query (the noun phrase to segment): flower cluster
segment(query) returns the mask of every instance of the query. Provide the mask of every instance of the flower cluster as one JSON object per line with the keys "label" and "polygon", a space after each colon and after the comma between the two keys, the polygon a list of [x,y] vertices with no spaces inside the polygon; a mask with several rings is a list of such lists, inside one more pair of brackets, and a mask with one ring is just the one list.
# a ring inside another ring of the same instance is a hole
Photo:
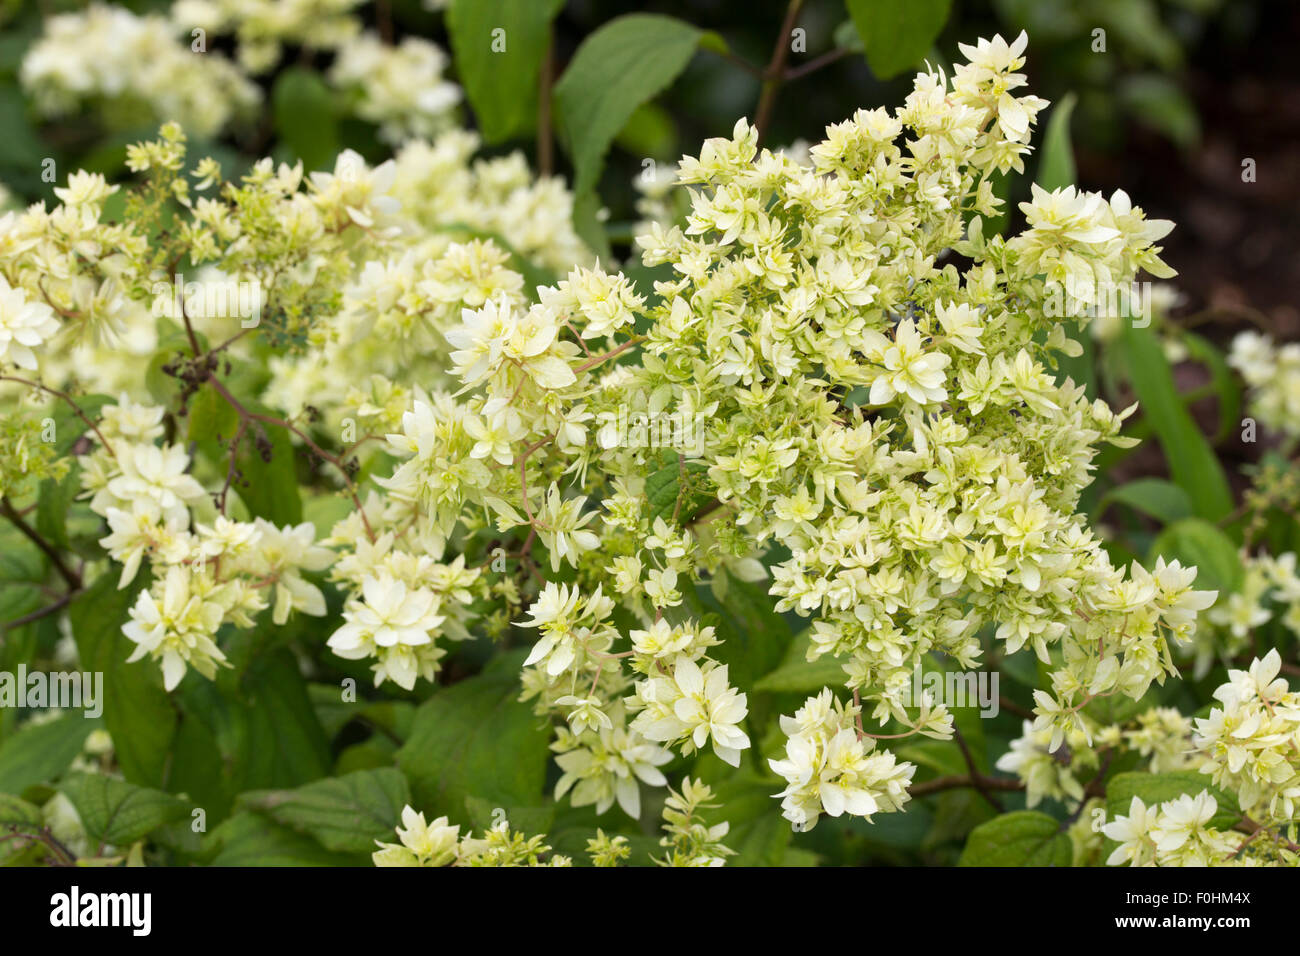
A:
{"label": "flower cluster", "polygon": [[721,842],[729,833],[729,824],[725,822],[709,825],[703,822],[701,811],[714,807],[712,788],[689,777],[683,780],[681,792],[670,791],[663,810],[665,836],[660,839],[660,845],[670,851],[662,858],[656,858],[658,865],[672,867],[715,867],[725,865],[726,858],[735,852]]}
{"label": "flower cluster", "polygon": [[471,162],[479,141],[473,135],[456,129],[431,142],[413,140],[398,152],[391,172],[389,197],[401,205],[402,231],[364,261],[342,289],[342,309],[310,334],[311,349],[300,354],[272,357],[268,398],[293,415],[310,405],[321,410],[330,433],[339,435],[345,419],[351,419],[362,435],[395,433],[413,401],[417,384],[427,390],[452,387],[446,335],[460,324],[463,311],[506,302],[517,308],[528,300],[517,254],[564,271],[590,258],[571,226],[572,199],[557,180],[535,180],[520,155]]}
{"label": "flower cluster", "polygon": [[278,64],[285,46],[298,46],[313,50],[334,50],[357,36],[361,28],[360,20],[353,12],[363,0],[180,0],[172,7],[172,21],[188,32],[195,29],[203,30],[214,36],[228,34],[235,36],[239,64],[252,73],[266,72]]}
{"label": "flower cluster", "polygon": [[221,54],[191,50],[190,30],[155,14],[138,15],[126,8],[95,3],[83,11],[57,14],[47,19],[45,34],[26,52],[19,77],[39,110],[46,116],[63,116],[78,109],[93,108],[102,121],[117,129],[165,119],[180,121],[194,134],[205,138],[219,132],[234,120],[248,116],[261,100],[261,90]]}
{"label": "flower cluster", "polygon": [[[982,221],[998,212],[993,177],[1022,167],[1042,100],[1020,94],[1023,38],[962,47],[970,63],[918,75],[901,110],[861,110],[802,154],[761,150],[746,120],[678,165],[684,221],[656,218],[638,240],[645,265],[666,267],[652,289],[597,264],[572,229],[573,198],[558,179],[535,179],[520,154],[475,161],[476,138],[456,129],[410,143],[377,167],[346,150],[328,172],[262,160],[232,183],[211,158],[189,167],[179,127],[128,149],[128,167],[144,181],[126,197],[126,222],[106,221],[104,178],[77,173],[58,194],[61,204],[0,218],[0,343],[12,364],[37,363],[48,380],[80,395],[90,378],[131,378],[129,350],[111,360],[112,376],[68,351],[44,363],[45,344],[60,329],[93,356],[106,338],[138,335],[151,372],[103,409],[79,476],[126,587],[146,564],[152,573],[124,631],[174,689],[189,668],[209,677],[225,662],[220,629],[326,613],[325,575],[344,604],[327,647],[407,691],[436,677],[449,641],[531,631],[521,696],[552,723],[558,798],[641,817],[642,786],[665,787],[672,759],[707,750],[732,767],[769,767],[786,782],[781,807],[795,828],[810,829],[822,813],[866,817],[903,808],[915,769],[881,742],[887,737],[953,734],[945,708],[906,697],[913,671],[932,653],[970,668],[987,653],[1033,655],[1052,671],[1013,769],[1032,779],[1034,795],[1083,797],[1078,778],[1047,767],[1038,754],[1087,747],[1102,731],[1083,710],[1099,697],[1138,697],[1176,671],[1170,653],[1216,596],[1193,588],[1196,571],[1175,561],[1118,569],[1077,508],[1101,443],[1121,444],[1124,417],[1055,372],[1056,353],[1078,351],[1047,304],[1048,283],[1130,282],[1139,269],[1165,275],[1155,242],[1168,230],[1118,194],[1034,190],[1020,235],[985,237]],[[844,678],[780,721],[784,744],[761,740],[730,631],[706,606],[740,587],[810,621],[807,658],[837,658]],[[422,863],[535,862],[542,844],[494,829],[480,842],[411,812],[385,860]],[[726,856],[726,825],[700,821],[711,791],[689,779],[667,799],[667,863],[714,866]],[[180,263],[208,283],[249,283],[259,291],[255,325],[171,294]],[[244,473],[268,466],[310,474],[309,520],[275,521]],[[630,414],[674,415],[702,436],[693,456],[628,440],[612,425]],[[320,43],[290,25],[308,4],[290,4],[249,41]],[[905,725],[907,734],[870,734],[864,716]],[[1162,743],[1135,737],[1131,745],[1167,761]],[[607,863],[621,855],[612,841],[592,850]],[[435,58],[423,49],[412,70],[427,72]]]}
{"label": "flower cluster", "polygon": [[1234,855],[1246,838],[1240,833],[1224,832],[1208,825],[1218,810],[1216,799],[1205,790],[1196,795],[1184,795],[1149,809],[1139,797],[1133,796],[1127,816],[1121,815],[1104,826],[1103,833],[1119,844],[1106,861],[1108,865],[1205,866],[1223,863]]}
{"label": "flower cluster", "polygon": [[793,717],[781,716],[780,725],[787,738],[785,759],[770,761],[772,769],[789,784],[780,794],[784,816],[800,830],[812,830],[822,811],[835,818],[845,813],[869,819],[876,812],[899,811],[910,798],[907,791],[916,768],[908,762],[898,762],[891,752],[876,749],[875,740],[859,733],[854,724],[859,715],[857,708],[834,701],[830,689],[824,689],[818,696],[809,698]]}
{"label": "flower cluster", "polygon": [[395,829],[400,842],[396,844],[376,843],[381,849],[372,854],[373,863],[378,867],[515,866],[571,866],[571,861],[562,855],[550,854],[544,863],[541,858],[550,853],[551,848],[545,844],[542,836],[527,837],[510,829],[506,820],[486,830],[483,838],[475,839],[470,833],[461,838],[459,825],[450,825],[445,815],[427,823],[423,815],[408,805],[402,810],[401,825]]}
{"label": "flower cluster", "polygon": [[[1154,243],[1170,224],[1147,221],[1127,197],[1039,190],[1022,206],[1029,228],[1010,239],[983,237],[980,218],[996,211],[989,178],[998,169],[1019,168],[1041,100],[1007,93],[1020,85],[1022,39],[962,49],[972,59],[949,80],[935,72],[921,74],[902,111],[861,111],[811,148],[811,166],[754,147],[754,133],[742,120],[731,140],[710,140],[699,157],[682,160],[680,182],[697,185],[685,229],[657,224],[641,240],[647,263],[670,262],[675,279],[661,283],[635,388],[673,401],[717,408],[709,434],[707,489],[726,507],[709,528],[737,556],[774,540],[792,555],[772,571],[777,608],[815,615],[809,658],[830,654],[847,658],[848,686],[875,699],[878,719],[894,714],[913,668],[928,652],[941,651],[969,668],[981,654],[980,627],[991,621],[1009,653],[1027,646],[1046,663],[1052,646],[1064,657],[1038,712],[1055,737],[1078,725],[1083,702],[1113,692],[1135,697],[1173,671],[1167,640],[1188,636],[1196,610],[1208,606],[1214,595],[1190,590],[1195,572],[1175,563],[1118,571],[1074,510],[1098,442],[1116,442],[1123,417],[1050,373],[1051,348],[1076,349],[1044,307],[1046,282],[1124,281],[1140,267],[1166,274]],[[948,248],[973,260],[967,269],[938,263]]]}
{"label": "flower cluster", "polygon": [[1242,375],[1247,385],[1250,412],[1268,428],[1280,433],[1292,441],[1300,437],[1300,343],[1275,344],[1270,337],[1253,331],[1243,331],[1233,339],[1227,362]]}
{"label": "flower cluster", "polygon": [[998,768],[1016,773],[1025,785],[1030,808],[1047,797],[1075,807],[1077,820],[1092,819],[1094,806],[1085,784],[1100,783],[1106,767],[1116,761],[1149,773],[1154,786],[1161,780],[1185,781],[1188,771],[1204,779],[1204,789],[1157,805],[1134,796],[1127,816],[1119,815],[1099,829],[1082,824],[1074,838],[1077,860],[1100,851],[1099,833],[1120,844],[1109,853],[1109,865],[1300,865],[1300,850],[1287,837],[1300,820],[1300,699],[1279,676],[1282,659],[1275,648],[1243,670],[1229,669],[1227,681],[1213,692],[1221,706],[1211,709],[1207,717],[1189,718],[1170,708],[1150,708],[1123,724],[1086,724],[1095,745],[1091,747],[1080,730],[1061,747],[1050,747],[1048,731],[1035,731],[1027,720],[1024,734],[998,763]]}
{"label": "flower cluster", "polygon": [[[335,565],[331,577],[353,591],[343,612],[344,623],[326,642],[333,652],[346,659],[376,659],[373,669],[377,686],[389,680],[410,691],[419,677],[433,681],[446,650],[434,642],[442,634],[459,641],[470,637],[464,621],[481,571],[466,567],[463,555],[447,563],[437,562],[414,543],[398,538],[389,530],[371,543],[367,541]],[[329,540],[351,540],[351,531],[346,520]]]}
{"label": "flower cluster", "polygon": [[456,124],[455,108],[461,100],[460,88],[442,78],[448,60],[441,49],[431,42],[410,36],[396,46],[387,45],[375,35],[367,33],[345,44],[340,50],[329,72],[330,82],[355,99],[353,112],[361,118],[376,124],[381,138],[395,144],[414,138],[432,138]]}
{"label": "flower cluster", "polygon": [[[1080,712],[1087,701],[1117,693],[1136,698],[1174,671],[1168,642],[1186,637],[1214,594],[1192,590],[1195,571],[1173,562],[1118,571],[1075,510],[1098,442],[1120,443],[1121,416],[1051,374],[1052,348],[1072,349],[1044,302],[1048,281],[1125,281],[1140,268],[1166,273],[1154,244],[1169,224],[1147,221],[1126,196],[1037,191],[1024,208],[1029,227],[1017,237],[984,239],[978,216],[997,212],[990,176],[1020,166],[1041,100],[1007,93],[1021,85],[1021,40],[974,46],[952,79],[923,72],[903,109],[866,111],[829,129],[804,166],[785,154],[759,151],[747,122],[680,163],[678,181],[693,188],[685,228],[656,221],[639,241],[647,264],[670,264],[652,305],[620,275],[579,268],[529,302],[506,291],[464,308],[460,324],[445,331],[457,394],[417,395],[388,446],[402,463],[378,483],[392,500],[409,503],[438,550],[487,517],[527,575],[502,593],[525,603],[542,635],[530,656],[525,695],[565,721],[556,747],[575,800],[634,808],[633,779],[657,780],[658,745],[688,753],[708,743],[730,763],[748,746],[745,694],[730,686],[727,665],[707,655],[714,636],[693,611],[692,582],[763,579],[760,557],[774,545],[790,555],[771,571],[777,610],[814,616],[809,655],[845,658],[846,682],[882,722],[903,715],[914,733],[947,732],[942,708],[907,718],[902,695],[914,667],[932,651],[970,667],[983,653],[979,635],[988,622],[1011,654],[1025,647],[1055,667],[1051,693],[1040,691],[1038,724],[1052,745],[1085,728]],[[842,727],[792,742],[787,800],[802,818],[831,808],[870,813],[881,794],[901,795],[907,776]],[[699,462],[589,438],[591,426],[622,408],[678,408],[704,425],[704,456]],[[832,743],[848,774],[843,804],[823,765]],[[544,547],[552,573],[577,576],[533,584],[535,544]],[[939,259],[952,248],[972,260],[964,271]],[[639,362],[612,362],[639,345]]]}
{"label": "flower cluster", "polygon": [[1250,640],[1255,632],[1275,620],[1293,634],[1300,636],[1300,577],[1297,573],[1296,554],[1288,551],[1275,556],[1264,552],[1242,556],[1243,570],[1239,586],[1230,593],[1222,594],[1198,625],[1194,635],[1196,658],[1195,674],[1202,677],[1217,658],[1232,659],[1250,647]]}
{"label": "flower cluster", "polygon": [[279,527],[265,520],[235,521],[219,512],[209,492],[188,472],[192,461],[183,446],[162,442],[164,409],[125,402],[105,407],[97,450],[82,459],[81,483],[93,511],[104,518],[111,532],[99,542],[111,558],[123,564],[118,588],[128,587],[147,558],[152,572],[151,586],[139,594],[123,632],[137,646],[128,661],[148,657],[159,662],[168,691],[177,686],[190,666],[209,679],[227,659],[216,643],[217,631],[227,622],[250,629],[257,615],[270,606],[274,624],[284,624],[293,610],[317,617],[326,613],[324,594],[303,575],[324,570],[333,562],[333,553],[315,543],[315,531],[311,523]]}
{"label": "flower cluster", "polygon": [[1256,822],[1264,825],[1293,824],[1300,818],[1300,747],[1300,694],[1290,691],[1287,681],[1278,677],[1282,659],[1275,648],[1252,663],[1248,670],[1229,670],[1228,682],[1216,689],[1214,696],[1223,706],[1212,709],[1208,717],[1195,720],[1195,745],[1204,758],[1200,770],[1210,775],[1217,786],[1236,795],[1241,811]]}

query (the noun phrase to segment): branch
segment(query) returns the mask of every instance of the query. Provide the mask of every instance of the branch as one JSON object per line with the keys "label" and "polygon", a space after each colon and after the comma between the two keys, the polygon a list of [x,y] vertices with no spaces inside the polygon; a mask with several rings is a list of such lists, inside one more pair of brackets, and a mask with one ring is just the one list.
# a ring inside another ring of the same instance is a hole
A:
{"label": "branch", "polygon": [[97,426],[77,403],[66,393],[34,381],[11,375],[0,375],[0,380],[7,380],[22,384],[43,391],[60,399],[67,403],[84,423],[95,433],[101,443],[112,457],[116,457],[113,450]]}
{"label": "branch", "polygon": [[971,775],[972,784],[982,797],[999,813],[1004,812],[1004,808],[998,800],[989,793],[985,784],[987,779],[982,777],[970,751],[961,733],[954,725],[953,729],[954,739],[958,746]]}
{"label": "branch", "polygon": [[74,597],[74,592],[69,591],[52,604],[32,612],[19,618],[0,624],[0,633],[13,630],[58,612],[69,605]]}
{"label": "branch", "polygon": [[799,79],[835,62],[850,52],[847,48],[840,47],[818,57],[798,67],[792,67],[786,71],[783,78],[787,82]]}
{"label": "branch", "polygon": [[772,58],[763,73],[763,81],[754,124],[758,142],[761,142],[768,125],[775,100],[776,94],[784,78],[786,62],[790,51],[790,35],[796,22],[803,0],[790,0],[784,21],[773,52]]}
{"label": "branch", "polygon": [[554,74],[554,27],[549,25],[547,33],[547,43],[539,78],[537,137],[538,174],[540,178],[550,177],[553,172],[552,90]]}
{"label": "branch", "polygon": [[711,47],[703,47],[704,51],[715,55],[730,63],[756,78],[762,78],[763,72],[760,68],[737,56],[726,50],[718,49]]}
{"label": "branch", "polygon": [[240,417],[241,425],[246,425],[247,421],[255,421],[284,428],[300,438],[317,456],[333,465],[339,470],[348,489],[349,494],[360,515],[369,540],[373,543],[376,539],[358,495],[355,485],[344,462],[337,456],[324,450],[307,434],[287,420],[251,411],[235,398],[215,374],[209,373],[207,380]]}
{"label": "branch", "polygon": [[639,344],[644,340],[645,336],[634,336],[611,350],[591,358],[577,366],[573,370],[575,375],[588,370],[610,359]]}
{"label": "branch", "polygon": [[0,496],[0,514],[9,519],[21,533],[34,543],[50,560],[55,568],[67,583],[71,591],[81,590],[82,582],[81,576],[64,562],[58,551],[33,528],[24,521],[7,498]]}

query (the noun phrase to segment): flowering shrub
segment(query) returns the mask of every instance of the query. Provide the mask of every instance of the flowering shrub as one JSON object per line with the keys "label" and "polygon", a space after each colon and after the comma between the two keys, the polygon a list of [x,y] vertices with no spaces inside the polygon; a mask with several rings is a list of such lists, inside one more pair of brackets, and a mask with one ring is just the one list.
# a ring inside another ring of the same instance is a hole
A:
{"label": "flowering shrub", "polygon": [[[580,196],[515,153],[477,159],[441,49],[416,37],[393,45],[363,31],[344,4],[182,3],[167,21],[102,6],[53,22],[25,59],[22,76],[40,110],[141,108],[162,127],[126,149],[125,172],[73,171],[44,203],[0,217],[0,501],[6,521],[5,646],[36,668],[98,672],[105,680],[102,729],[75,715],[28,721],[0,737],[0,788],[30,826],[19,852],[161,862],[263,863],[274,844],[293,862],[418,866],[810,863],[933,798],[975,793],[971,805],[946,804],[966,863],[1294,863],[1300,714],[1276,647],[1254,656],[1249,638],[1275,619],[1297,631],[1295,553],[1251,547],[1264,513],[1297,494],[1283,478],[1259,481],[1234,542],[1175,484],[1115,499],[1169,521],[1149,561],[1115,547],[1089,518],[1099,462],[1138,443],[1090,378],[1072,372],[1105,289],[1172,274],[1157,245],[1174,224],[1150,218],[1125,194],[1033,183],[1018,231],[996,228],[1005,178],[1023,174],[1044,101],[1025,90],[1025,35],[960,45],[964,63],[921,70],[899,109],[861,109],[804,150],[761,147],[762,115],[702,144],[644,204],[633,256],[620,265],[588,244]],[[259,100],[253,80],[295,45],[335,51],[328,82],[396,153],[377,163],[348,148],[320,169],[263,156],[240,172],[193,148]],[[923,673],[984,669],[1024,683],[1023,723],[999,740],[945,695],[914,691]],[[1293,436],[1284,362],[1258,337],[1232,349],[1262,423]],[[236,39],[236,57],[166,79],[190,26]],[[1206,716],[1171,702],[1184,668],[1201,678],[1231,663]],[[58,739],[69,758],[36,780],[11,772],[5,756]],[[88,796],[117,803],[149,789],[157,814],[123,823],[91,817]],[[106,62],[80,52],[102,29],[159,51]],[[1032,860],[1008,858],[1012,831],[1042,832]],[[484,89],[467,73],[465,88],[480,111]],[[575,167],[591,162],[571,133]],[[645,17],[644,30],[682,30]]]}

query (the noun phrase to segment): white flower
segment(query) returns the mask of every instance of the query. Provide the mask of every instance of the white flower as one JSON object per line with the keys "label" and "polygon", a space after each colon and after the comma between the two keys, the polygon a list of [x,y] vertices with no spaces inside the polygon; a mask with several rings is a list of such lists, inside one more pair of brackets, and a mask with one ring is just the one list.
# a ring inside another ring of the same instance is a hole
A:
{"label": "white flower", "polygon": [[182,445],[155,446],[149,443],[119,449],[117,458],[123,472],[106,484],[108,493],[134,510],[142,513],[161,516],[167,523],[188,526],[189,516],[188,507],[206,498],[204,487],[187,472],[191,461]]}
{"label": "white flower", "polygon": [[381,849],[371,854],[374,864],[381,867],[398,866],[423,866],[434,867],[448,865],[456,860],[459,843],[459,825],[450,825],[447,817],[442,816],[427,824],[422,813],[418,813],[407,804],[403,809],[401,817],[402,826],[395,829],[401,844],[388,844],[375,841]]}
{"label": "white flower", "polygon": [[323,211],[336,212],[362,228],[381,225],[396,214],[400,208],[401,202],[387,195],[393,187],[397,175],[394,160],[388,160],[371,170],[357,152],[347,149],[337,157],[333,173],[313,172],[309,176],[315,193],[314,202]]}
{"label": "white flower", "polygon": [[944,371],[952,360],[948,356],[937,352],[927,353],[915,324],[909,319],[898,324],[893,344],[882,342],[878,347],[879,361],[885,371],[877,373],[871,386],[870,401],[872,405],[885,405],[901,394],[920,404],[944,401],[947,396]]}
{"label": "white flower", "polygon": [[698,749],[711,740],[714,751],[727,763],[738,767],[740,750],[750,747],[749,737],[739,726],[747,714],[746,695],[728,686],[727,666],[709,663],[706,671],[688,657],[677,659],[671,678],[655,678],[638,685],[638,692],[649,706],[637,716],[632,726],[650,740],[665,742],[688,741],[691,748]]}
{"label": "white flower", "polygon": [[1109,838],[1116,841],[1120,844],[1107,859],[1107,864],[1113,866],[1128,862],[1134,865],[1141,865],[1149,860],[1152,852],[1151,841],[1149,834],[1153,818],[1148,809],[1139,797],[1133,796],[1128,816],[1118,816],[1102,828],[1102,832]]}
{"label": "white flower", "polygon": [[180,682],[189,664],[209,678],[213,678],[217,666],[225,664],[227,659],[212,640],[223,621],[224,609],[220,603],[194,592],[195,580],[184,566],[172,566],[161,583],[156,581],[152,589],[141,592],[130,612],[130,620],[122,628],[124,635],[138,646],[126,660],[131,663],[147,655],[161,661],[166,691],[173,690]]}
{"label": "white flower", "polygon": [[53,310],[49,305],[29,299],[24,289],[11,287],[4,276],[0,274],[0,366],[7,362],[32,371],[38,367],[34,350],[58,333],[60,327]]}
{"label": "white flower", "polygon": [[356,658],[370,654],[376,647],[389,648],[400,644],[411,647],[432,643],[433,638],[430,633],[446,620],[439,612],[439,597],[428,589],[408,589],[406,584],[383,570],[377,575],[368,575],[362,579],[363,602],[355,603],[343,613],[347,622],[328,639],[328,645],[343,657]]}
{"label": "white flower", "polygon": [[255,522],[259,534],[257,551],[250,560],[255,571],[275,582],[274,624],[284,624],[293,609],[312,616],[323,616],[327,610],[323,594],[318,587],[302,578],[301,571],[316,572],[328,568],[334,561],[334,551],[315,544],[315,528],[310,522],[280,528],[259,517]]}
{"label": "white flower", "polygon": [[1158,851],[1163,854],[1178,850],[1195,834],[1205,826],[1217,811],[1217,801],[1206,790],[1194,796],[1186,794],[1161,805],[1160,815],[1150,833]]}

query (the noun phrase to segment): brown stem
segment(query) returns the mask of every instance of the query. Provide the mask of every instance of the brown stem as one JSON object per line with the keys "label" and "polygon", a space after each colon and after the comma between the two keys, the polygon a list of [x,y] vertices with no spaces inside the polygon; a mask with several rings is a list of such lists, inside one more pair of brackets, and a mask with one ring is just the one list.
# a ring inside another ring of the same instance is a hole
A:
{"label": "brown stem", "polygon": [[553,171],[552,89],[554,77],[554,29],[548,26],[547,44],[541,67],[539,81],[537,135],[538,177],[545,178],[551,176]]}
{"label": "brown stem", "polygon": [[208,381],[233,409],[244,423],[250,420],[286,429],[301,439],[317,456],[333,465],[341,473],[349,494],[360,515],[369,540],[373,543],[376,539],[347,468],[341,459],[320,447],[311,437],[287,420],[251,411],[238,401],[215,375],[209,374]]}
{"label": "brown stem", "polygon": [[786,62],[790,51],[790,37],[804,0],[790,0],[782,27],[773,51],[772,58],[764,71],[760,97],[756,110],[754,126],[758,142],[761,143],[769,123],[777,92],[784,78]]}
{"label": "brown stem", "polygon": [[849,53],[848,49],[840,47],[826,53],[798,67],[793,67],[787,70],[784,75],[784,80],[788,82],[796,80],[808,75],[838,60]]}
{"label": "brown stem", "polygon": [[1248,817],[1243,816],[1242,820],[1235,828],[1253,835],[1262,831],[1274,838],[1274,841],[1283,845],[1289,850],[1294,853],[1300,854],[1300,846],[1281,836],[1280,832],[1272,831]]}
{"label": "brown stem", "polygon": [[1003,695],[999,695],[999,706],[1004,709],[1024,719],[1034,719],[1036,715],[1032,711],[1022,707],[1010,698]]}
{"label": "brown stem", "polygon": [[718,49],[711,47],[704,47],[705,52],[711,53],[717,56],[757,78],[762,78],[763,72],[760,68],[737,56],[726,50]]}
{"label": "brown stem", "polygon": [[378,31],[383,42],[388,45],[393,45],[395,41],[395,35],[392,11],[391,0],[376,0],[376,16]]}
{"label": "brown stem", "polygon": [[74,596],[74,592],[69,591],[52,604],[39,609],[21,617],[8,622],[0,623],[0,633],[13,630],[58,612],[69,605]]}
{"label": "brown stem", "polygon": [[984,799],[999,813],[1005,812],[1002,804],[989,793],[971,752],[960,731],[954,725],[953,732],[955,741],[970,772],[974,787]]}
{"label": "brown stem", "polygon": [[111,457],[115,457],[113,450],[96,425],[74,400],[66,393],[34,381],[11,375],[0,375],[0,380],[8,380],[34,388],[55,396],[68,404],[82,421],[94,432]]}
{"label": "brown stem", "polygon": [[555,438],[554,433],[542,438],[531,444],[521,453],[518,463],[523,506],[531,529],[535,530],[537,526],[530,502],[526,470],[527,461],[530,456],[541,447]]}
{"label": "brown stem", "polygon": [[241,417],[235,434],[230,443],[228,466],[226,478],[218,498],[220,510],[223,515],[226,511],[228,492],[233,482],[236,469],[238,448],[247,429],[248,419]]}
{"label": "brown stem", "polygon": [[52,564],[74,592],[82,587],[82,577],[64,562],[58,551],[21,517],[7,498],[0,496],[0,514],[9,519],[21,533],[34,543],[50,560]]}
{"label": "brown stem", "polygon": [[639,344],[644,340],[644,336],[635,336],[610,351],[593,357],[574,368],[575,374],[586,371],[610,359]]}

